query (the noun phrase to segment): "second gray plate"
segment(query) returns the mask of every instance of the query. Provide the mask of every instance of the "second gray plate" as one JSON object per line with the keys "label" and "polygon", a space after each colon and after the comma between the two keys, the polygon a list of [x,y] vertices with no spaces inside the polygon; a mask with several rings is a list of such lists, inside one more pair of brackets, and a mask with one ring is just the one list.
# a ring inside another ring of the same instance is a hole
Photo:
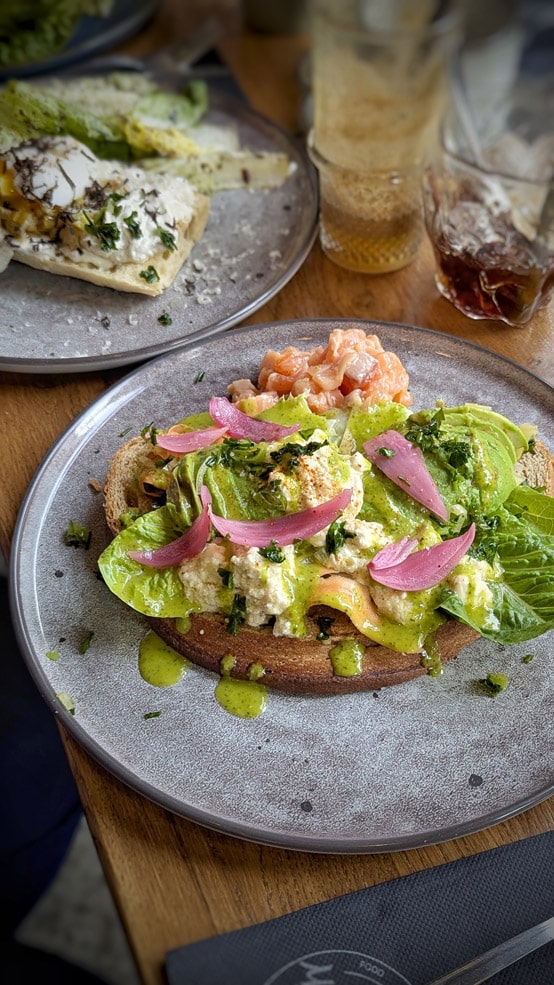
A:
{"label": "second gray plate", "polygon": [[[0,371],[43,373],[66,373],[98,370],[137,363],[177,348],[190,339],[208,337],[238,324],[272,298],[295,274],[310,250],[316,234],[318,205],[317,178],[303,148],[289,135],[239,101],[217,94],[205,121],[237,127],[242,148],[287,153],[295,168],[282,187],[267,191],[244,188],[213,194],[207,228],[172,284],[160,297],[152,298],[115,291],[72,278],[57,276],[12,262],[0,277]],[[171,317],[171,325],[160,325],[159,318],[165,312]]]}

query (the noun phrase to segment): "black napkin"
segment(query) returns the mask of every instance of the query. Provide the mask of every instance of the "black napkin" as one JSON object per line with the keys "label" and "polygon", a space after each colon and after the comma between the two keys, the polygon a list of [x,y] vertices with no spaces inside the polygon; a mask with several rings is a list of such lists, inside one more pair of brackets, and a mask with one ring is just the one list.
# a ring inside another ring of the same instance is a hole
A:
{"label": "black napkin", "polygon": [[[179,948],[166,954],[168,985],[333,985],[353,985],[369,982],[384,985],[424,985],[501,942],[554,915],[554,832],[550,832],[321,903],[257,925]],[[554,985],[554,944],[549,944],[489,979],[492,985]]]}

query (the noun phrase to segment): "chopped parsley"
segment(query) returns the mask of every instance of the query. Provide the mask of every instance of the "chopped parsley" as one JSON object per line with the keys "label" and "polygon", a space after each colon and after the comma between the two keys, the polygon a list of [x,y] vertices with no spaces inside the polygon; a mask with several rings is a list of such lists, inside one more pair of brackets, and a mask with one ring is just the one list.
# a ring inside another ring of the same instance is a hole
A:
{"label": "chopped parsley", "polygon": [[118,434],[118,437],[124,437],[133,429],[129,426],[123,430]]}
{"label": "chopped parsley", "polygon": [[84,227],[85,231],[99,239],[102,251],[109,251],[117,249],[117,242],[120,238],[120,231],[116,222],[104,222],[105,214],[105,207],[93,218],[85,212],[83,214],[86,221]]}
{"label": "chopped parsley", "polygon": [[382,446],[378,448],[378,454],[385,458],[389,458],[393,457],[396,453],[394,449]]}
{"label": "chopped parsley", "polygon": [[481,679],[479,683],[485,685],[494,696],[507,689],[509,681],[508,676],[502,673],[496,672],[488,673],[487,678]]}
{"label": "chopped parsley", "polygon": [[69,693],[65,692],[58,692],[56,696],[65,709],[71,714],[74,715],[75,713],[75,704],[73,699]]}
{"label": "chopped parsley", "polygon": [[151,712],[145,713],[143,717],[146,720],[154,718],[160,717],[161,713],[160,711],[154,711],[156,712]]}
{"label": "chopped parsley", "polygon": [[444,410],[438,409],[427,422],[420,424],[412,418],[410,420],[410,425],[405,434],[406,439],[412,443],[420,447],[422,451],[430,451],[434,450],[439,439],[440,429],[444,419]]}
{"label": "chopped parsley", "polygon": [[261,556],[268,560],[278,564],[282,563],[286,560],[286,556],[282,550],[276,542],[273,540],[265,547],[261,547],[258,549]]}
{"label": "chopped parsley", "polygon": [[233,588],[233,573],[231,570],[224,568],[218,568],[217,571],[225,588]]}
{"label": "chopped parsley", "polygon": [[88,631],[81,644],[79,648],[79,653],[83,654],[87,652],[94,636],[94,631]]}
{"label": "chopped parsley", "polygon": [[227,632],[233,635],[237,635],[240,625],[245,621],[246,613],[246,599],[244,595],[235,594],[231,610],[227,624],[226,629]]}
{"label": "chopped parsley", "polygon": [[523,664],[528,664],[533,660],[534,656],[533,654],[526,654],[522,659]]}
{"label": "chopped parsley", "polygon": [[158,233],[163,245],[172,252],[176,250],[176,240],[175,235],[168,230],[163,229],[158,227]]}
{"label": "chopped parsley", "polygon": [[142,237],[142,231],[139,223],[137,219],[138,212],[134,211],[128,216],[124,217],[123,221],[127,227],[132,238],[137,239]]}
{"label": "chopped parsley", "polygon": [[329,444],[328,439],[320,442],[316,441],[310,441],[305,444],[290,442],[285,443],[281,448],[270,453],[270,457],[276,464],[280,464],[284,473],[290,472],[300,464],[300,456],[311,455],[324,446]]}
{"label": "chopped parsley", "polygon": [[458,471],[463,471],[471,460],[471,448],[469,442],[461,440],[450,439],[440,443],[440,450],[441,454],[450,466]]}
{"label": "chopped parsley", "polygon": [[194,385],[195,384],[203,381],[205,376],[205,371],[200,371],[196,376],[193,381]]}
{"label": "chopped parsley", "polygon": [[476,537],[468,552],[470,556],[480,560],[484,560],[491,564],[493,563],[498,551],[498,539],[496,532],[500,525],[500,516],[493,516],[488,518],[483,517],[475,518],[476,526]]}
{"label": "chopped parsley", "polygon": [[158,442],[156,436],[160,429],[156,428],[153,421],[147,425],[140,430],[140,435],[144,438],[149,437],[150,441],[154,446]]}
{"label": "chopped parsley", "polygon": [[145,282],[150,284],[156,282],[160,280],[159,274],[153,265],[149,265],[145,270],[141,271],[139,275]]}
{"label": "chopped parsley", "polygon": [[91,540],[91,531],[87,528],[70,520],[65,534],[65,541],[68,546],[73,546],[76,548],[82,548],[88,551]]}
{"label": "chopped parsley", "polygon": [[164,326],[168,326],[172,325],[172,319],[168,312],[164,311],[158,318],[159,323]]}
{"label": "chopped parsley", "polygon": [[344,545],[346,539],[355,537],[356,535],[346,530],[344,522],[336,520],[331,523],[326,533],[325,548],[328,554],[336,554],[339,549]]}

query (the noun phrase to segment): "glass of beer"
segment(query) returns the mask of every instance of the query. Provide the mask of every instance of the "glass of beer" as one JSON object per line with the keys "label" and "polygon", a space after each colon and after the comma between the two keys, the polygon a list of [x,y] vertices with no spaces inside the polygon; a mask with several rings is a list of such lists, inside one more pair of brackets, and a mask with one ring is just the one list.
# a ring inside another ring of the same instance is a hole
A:
{"label": "glass of beer", "polygon": [[307,146],[320,178],[320,241],[325,254],[342,267],[369,273],[393,271],[408,265],[415,257],[424,234],[421,178],[436,145],[447,92],[447,62],[461,37],[457,3],[453,2],[436,3],[429,0],[335,0],[313,0],[311,8],[313,123]]}

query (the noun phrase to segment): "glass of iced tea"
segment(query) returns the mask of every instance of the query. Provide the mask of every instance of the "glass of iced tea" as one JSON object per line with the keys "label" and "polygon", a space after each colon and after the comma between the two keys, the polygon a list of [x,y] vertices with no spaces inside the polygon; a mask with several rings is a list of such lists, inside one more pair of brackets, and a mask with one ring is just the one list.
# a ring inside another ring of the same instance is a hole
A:
{"label": "glass of iced tea", "polygon": [[325,253],[339,265],[362,272],[379,273],[401,269],[414,259],[424,234],[421,180],[423,169],[436,146],[446,95],[447,63],[460,38],[459,6],[449,0],[438,4],[432,0],[396,0],[387,4],[379,0],[313,0],[310,8],[313,123],[307,146],[320,178],[320,242]]}
{"label": "glass of iced tea", "polygon": [[512,93],[501,114],[489,118],[487,132],[479,133],[479,162],[475,162],[475,148],[468,149],[453,108],[445,119],[440,150],[426,170],[424,181],[425,222],[436,260],[435,280],[440,293],[470,318],[498,320],[512,326],[526,326],[538,308],[546,306],[554,291],[554,92],[550,97],[550,112],[536,91],[531,104]]}

